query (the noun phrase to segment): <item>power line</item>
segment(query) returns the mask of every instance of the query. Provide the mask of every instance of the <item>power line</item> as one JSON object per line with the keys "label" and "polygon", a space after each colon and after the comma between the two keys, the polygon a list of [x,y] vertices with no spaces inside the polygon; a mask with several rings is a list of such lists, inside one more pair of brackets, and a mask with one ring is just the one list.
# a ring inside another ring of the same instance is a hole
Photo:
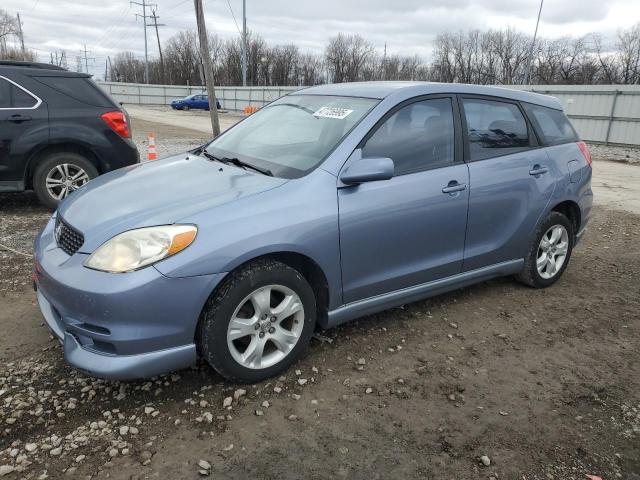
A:
{"label": "power line", "polygon": [[242,33],[238,24],[235,16],[231,5],[230,0],[227,0],[227,3],[233,19],[239,34],[242,35]]}

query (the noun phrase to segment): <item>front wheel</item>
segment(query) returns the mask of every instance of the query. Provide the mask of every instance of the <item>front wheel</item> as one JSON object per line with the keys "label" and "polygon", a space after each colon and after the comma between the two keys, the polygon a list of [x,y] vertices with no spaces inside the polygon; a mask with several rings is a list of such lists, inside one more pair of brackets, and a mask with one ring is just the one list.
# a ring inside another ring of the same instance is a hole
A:
{"label": "front wheel", "polygon": [[525,260],[524,268],[517,277],[521,282],[536,288],[545,288],[556,282],[561,276],[569,262],[575,241],[574,228],[572,222],[563,214],[553,210],[538,226],[533,240]]}
{"label": "front wheel", "polygon": [[311,286],[298,271],[282,263],[270,260],[258,260],[230,274],[204,307],[198,329],[198,345],[201,355],[216,371],[229,380],[246,383],[258,382],[276,375],[284,370],[299,358],[307,347],[315,326],[316,316],[316,300]]}

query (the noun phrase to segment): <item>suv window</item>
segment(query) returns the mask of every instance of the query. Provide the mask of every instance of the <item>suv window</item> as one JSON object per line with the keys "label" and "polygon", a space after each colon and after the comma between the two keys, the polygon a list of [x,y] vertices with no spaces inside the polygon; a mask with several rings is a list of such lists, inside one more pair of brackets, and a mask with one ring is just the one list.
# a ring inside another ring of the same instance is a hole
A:
{"label": "suv window", "polygon": [[395,162],[395,175],[421,170],[444,166],[454,163],[454,145],[455,139],[453,113],[451,99],[447,98],[425,100],[412,103],[401,108],[384,121],[366,142],[363,148],[363,157],[389,157]]}
{"label": "suv window", "polygon": [[38,100],[22,89],[1,77],[0,79],[0,108],[31,108],[35,106]]}
{"label": "suv window", "polygon": [[470,160],[476,160],[518,152],[528,148],[530,144],[526,120],[517,105],[510,103],[490,100],[465,98],[463,102],[464,111],[467,126]]}
{"label": "suv window", "polygon": [[557,144],[575,142],[579,140],[578,136],[566,116],[562,111],[550,108],[532,104],[524,104],[525,111],[534,125],[545,145],[553,145]]}
{"label": "suv window", "polygon": [[83,77],[53,76],[32,77],[43,84],[50,87],[63,94],[82,102],[90,105],[109,108],[114,106],[99,89],[89,78]]}

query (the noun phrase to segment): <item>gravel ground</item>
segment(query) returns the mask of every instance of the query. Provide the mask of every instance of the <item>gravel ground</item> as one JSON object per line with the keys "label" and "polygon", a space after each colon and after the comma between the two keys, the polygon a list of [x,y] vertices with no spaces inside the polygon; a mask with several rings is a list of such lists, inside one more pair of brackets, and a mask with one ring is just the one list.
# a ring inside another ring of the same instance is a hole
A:
{"label": "gravel ground", "polygon": [[[9,479],[108,478],[114,479],[267,478],[352,478],[356,479],[403,478],[558,480],[585,479],[588,473],[607,479],[637,480],[640,473],[640,291],[640,216],[596,205],[588,234],[576,249],[564,277],[553,287],[542,291],[525,288],[507,277],[368,317],[322,334],[312,341],[308,354],[282,377],[248,387],[225,382],[205,365],[140,382],[111,382],[89,378],[63,364],[61,349],[43,325],[30,287],[31,259],[0,250],[0,475]],[[30,255],[32,238],[50,215],[30,193],[0,196],[0,242]],[[199,132],[134,121],[135,138],[139,145],[147,130],[154,131],[161,155],[182,151],[205,141]]]}
{"label": "gravel ground", "polygon": [[640,148],[615,146],[609,146],[594,144],[589,144],[589,149],[594,160],[602,160],[623,162],[633,164],[640,165]]}

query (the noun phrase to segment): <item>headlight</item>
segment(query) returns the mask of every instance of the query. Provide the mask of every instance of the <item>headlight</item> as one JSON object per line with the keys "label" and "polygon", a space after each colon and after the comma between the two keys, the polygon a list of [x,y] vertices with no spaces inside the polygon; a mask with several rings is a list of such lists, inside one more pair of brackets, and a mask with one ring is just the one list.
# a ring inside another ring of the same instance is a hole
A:
{"label": "headlight", "polygon": [[128,231],[120,234],[103,243],[98,249],[94,251],[84,263],[86,267],[107,272],[118,273],[128,272],[142,268],[173,255],[187,248],[196,237],[197,227],[193,225],[168,225],[164,226],[148,227]]}

